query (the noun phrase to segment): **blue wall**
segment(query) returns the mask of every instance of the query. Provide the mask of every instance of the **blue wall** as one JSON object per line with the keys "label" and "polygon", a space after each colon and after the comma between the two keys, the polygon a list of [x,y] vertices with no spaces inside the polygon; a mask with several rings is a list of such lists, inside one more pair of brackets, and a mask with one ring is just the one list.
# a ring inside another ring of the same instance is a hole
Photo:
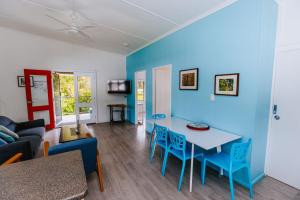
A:
{"label": "blue wall", "polygon": [[[240,0],[235,3],[168,36],[150,45],[127,57],[127,75],[128,79],[134,80],[134,72],[146,69],[147,119],[152,115],[152,68],[160,65],[172,64],[172,115],[196,121],[204,121],[215,127],[235,133],[253,139],[252,158],[252,176],[254,180],[263,175],[269,112],[269,107],[271,88],[276,30],[277,6],[273,0]],[[240,73],[239,97],[217,96],[215,101],[209,101],[214,89],[214,74]],[[179,90],[179,70],[193,67],[199,67],[199,91],[185,91]],[[134,123],[134,92],[128,98],[128,105],[132,107],[128,114],[129,120]],[[235,177],[241,182],[245,179],[239,174]]]}

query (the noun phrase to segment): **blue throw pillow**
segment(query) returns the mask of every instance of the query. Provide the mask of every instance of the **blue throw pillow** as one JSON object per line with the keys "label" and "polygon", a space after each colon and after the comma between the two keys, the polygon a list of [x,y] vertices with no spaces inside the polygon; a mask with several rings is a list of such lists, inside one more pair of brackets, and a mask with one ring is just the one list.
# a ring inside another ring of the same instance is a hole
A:
{"label": "blue throw pillow", "polygon": [[14,138],[15,139],[19,139],[19,135],[7,128],[7,127],[0,125],[0,132],[6,133],[5,134],[10,136]]}
{"label": "blue throw pillow", "polygon": [[15,139],[12,137],[0,131],[0,138],[6,142],[9,143],[15,142]]}
{"label": "blue throw pillow", "polygon": [[0,138],[0,146],[7,144],[7,142]]}

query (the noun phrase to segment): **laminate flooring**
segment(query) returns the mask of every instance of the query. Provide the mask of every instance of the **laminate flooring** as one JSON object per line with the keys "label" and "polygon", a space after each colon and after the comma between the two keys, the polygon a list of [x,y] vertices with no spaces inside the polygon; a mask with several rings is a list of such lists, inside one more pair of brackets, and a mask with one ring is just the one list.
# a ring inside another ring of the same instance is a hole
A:
{"label": "laminate flooring", "polygon": [[[185,200],[230,200],[229,184],[226,177],[220,177],[216,171],[208,169],[207,172],[206,183],[203,187],[200,182],[200,162],[194,162],[193,192],[189,193],[189,179],[190,161],[187,162],[184,179],[182,185],[181,192],[177,192],[177,185],[181,168],[181,161],[171,156],[169,158],[167,166],[166,173],[164,177],[160,173],[162,162],[158,150],[156,153],[152,162],[149,161],[149,151],[148,146],[149,138],[142,126],[138,127],[128,123],[111,125],[106,123],[88,126],[98,139],[98,147],[102,161],[102,165],[104,177],[104,184],[105,190],[102,194],[99,189],[99,184],[96,172],[87,177],[88,187],[88,194],[85,200]],[[300,200],[300,191],[276,180],[270,177],[266,177],[254,186],[254,200]],[[250,199],[247,190],[235,183],[235,200],[241,200]],[[58,142],[59,130],[47,132],[45,139],[50,140],[50,144],[54,144]]]}

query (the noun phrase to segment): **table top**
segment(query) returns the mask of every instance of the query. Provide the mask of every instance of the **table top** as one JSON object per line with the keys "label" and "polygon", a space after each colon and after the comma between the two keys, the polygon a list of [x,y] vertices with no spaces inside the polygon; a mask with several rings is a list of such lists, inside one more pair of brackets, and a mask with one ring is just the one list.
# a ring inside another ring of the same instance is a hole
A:
{"label": "table top", "polygon": [[34,200],[38,199],[53,200],[72,200],[83,199],[87,194],[87,184],[82,159],[81,152],[78,150],[46,157],[20,162],[0,167],[0,194],[1,200]]}
{"label": "table top", "polygon": [[111,107],[121,107],[122,108],[127,106],[124,104],[109,104],[106,106]]}
{"label": "table top", "polygon": [[206,131],[202,131],[192,130],[186,127],[187,124],[192,122],[187,120],[175,117],[170,117],[168,118],[156,120],[151,119],[146,121],[151,124],[157,123],[159,125],[167,127],[172,131],[179,133],[186,136],[186,140],[189,142],[194,144],[206,150],[210,150],[210,149],[218,147],[222,145],[233,141],[241,138],[241,136],[211,127],[210,129]]}
{"label": "table top", "polygon": [[77,124],[72,124],[74,125],[66,125],[62,126],[60,135],[60,139],[59,142],[62,143],[76,140],[83,139],[90,137],[89,135],[92,135],[86,124],[79,124],[79,133],[77,134],[76,132]]}

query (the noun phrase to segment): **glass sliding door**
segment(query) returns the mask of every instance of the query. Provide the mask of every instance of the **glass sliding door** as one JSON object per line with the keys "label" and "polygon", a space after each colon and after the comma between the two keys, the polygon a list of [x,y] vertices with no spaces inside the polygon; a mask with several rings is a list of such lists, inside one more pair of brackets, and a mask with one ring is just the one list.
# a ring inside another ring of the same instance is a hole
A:
{"label": "glass sliding door", "polygon": [[62,111],[61,100],[60,83],[60,78],[58,73],[53,73],[52,78],[53,76],[53,82],[54,104],[55,116],[55,120],[56,126],[60,124],[62,121]]}
{"label": "glass sliding door", "polygon": [[76,119],[75,98],[75,82],[74,75],[71,71],[71,73],[67,72],[61,72],[59,73],[60,81],[60,93],[61,97],[62,117],[62,124],[72,124],[76,123]]}
{"label": "glass sliding door", "polygon": [[75,104],[76,119],[81,123],[96,123],[97,119],[96,95],[96,77],[95,73],[91,72],[75,72],[74,74],[75,96]]}
{"label": "glass sliding door", "polygon": [[70,124],[75,124],[78,119],[80,123],[96,123],[97,121],[96,93],[96,78],[95,73],[71,72],[56,72],[53,76],[54,91],[55,107],[55,113],[57,122],[56,125],[58,125],[59,120],[61,125]]}

